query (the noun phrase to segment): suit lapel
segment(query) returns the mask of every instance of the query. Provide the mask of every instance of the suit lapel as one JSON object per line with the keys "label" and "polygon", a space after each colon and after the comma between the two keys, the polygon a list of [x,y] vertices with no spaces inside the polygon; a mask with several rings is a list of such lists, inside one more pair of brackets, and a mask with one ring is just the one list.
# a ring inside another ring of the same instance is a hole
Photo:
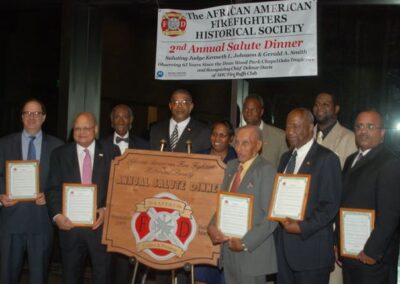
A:
{"label": "suit lapel", "polygon": [[318,147],[320,147],[317,145],[319,144],[314,141],[311,147],[303,161],[298,171],[298,173],[309,173],[311,169],[311,167],[314,161]]}
{"label": "suit lapel", "polygon": [[22,150],[22,132],[14,136],[14,144],[13,142],[14,152],[15,152],[17,156],[16,155],[17,160],[21,160],[23,159]]}
{"label": "suit lapel", "polygon": [[242,180],[239,187],[238,191],[241,192],[245,193],[251,191],[252,187],[254,187],[254,185],[252,181],[254,171],[257,166],[261,161],[261,159],[259,155],[253,162],[250,166]]}
{"label": "suit lapel", "polygon": [[69,168],[72,174],[73,178],[72,180],[75,180],[81,182],[81,176],[78,158],[77,148],[76,143],[72,143],[69,150],[64,162],[69,164],[68,168]]}
{"label": "suit lapel", "polygon": [[100,179],[102,178],[101,173],[102,165],[104,157],[104,152],[102,147],[101,144],[96,141],[95,151],[93,160],[93,164],[92,181],[94,183],[99,184]]}
{"label": "suit lapel", "polygon": [[183,131],[177,143],[176,149],[177,148],[184,150],[186,153],[186,141],[190,139],[191,138],[191,134],[193,130],[193,121],[191,117],[189,122]]}

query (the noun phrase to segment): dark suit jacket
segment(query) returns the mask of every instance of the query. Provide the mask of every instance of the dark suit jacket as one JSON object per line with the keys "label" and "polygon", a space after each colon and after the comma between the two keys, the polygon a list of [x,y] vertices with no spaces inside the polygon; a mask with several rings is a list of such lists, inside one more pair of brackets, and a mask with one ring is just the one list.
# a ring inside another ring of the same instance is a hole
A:
{"label": "dark suit jacket", "polygon": [[[341,207],[358,208],[375,209],[375,228],[372,232],[364,247],[364,253],[378,261],[395,264],[397,261],[399,250],[400,198],[400,185],[399,180],[400,160],[382,144],[374,148],[351,168],[353,161],[358,153],[355,153],[347,158],[343,171],[343,194],[341,203]],[[343,261],[355,261],[347,259]]]}
{"label": "dark suit jacket", "polygon": [[[299,169],[298,174],[311,174],[311,179],[308,200],[304,221],[299,222],[301,234],[287,234],[280,225],[276,235],[283,244],[284,252],[278,250],[278,253],[284,253],[289,265],[292,270],[300,271],[330,267],[334,265],[335,258],[333,248],[333,221],[338,211],[342,187],[341,180],[341,171],[340,162],[336,154],[324,147],[314,142]],[[277,171],[283,173],[293,151],[287,151],[282,157]]]}
{"label": "dark suit jacket", "polygon": [[[51,230],[51,221],[48,214],[46,205],[40,206],[37,205],[33,202],[20,202],[14,206],[6,208],[2,207],[0,209],[0,230],[12,233],[42,233],[47,230]],[[21,136],[22,132],[18,132],[4,137],[0,140],[0,176],[1,180],[0,185],[0,191],[3,195],[5,192],[5,162],[8,160],[22,160],[22,151]],[[49,163],[51,151],[64,143],[61,140],[55,137],[43,133],[42,140],[40,163],[40,191],[44,192],[46,188],[46,184],[49,172]]]}
{"label": "dark suit jacket", "polygon": [[[76,142],[72,142],[58,148],[52,153],[50,161],[50,175],[46,197],[51,218],[62,212],[62,189],[63,183],[81,183],[81,178],[76,146]],[[117,146],[113,145],[107,145],[96,141],[94,160],[93,165],[92,182],[97,185],[97,208],[105,207],[110,169],[112,159],[119,154],[119,150]],[[60,230],[60,241],[61,247],[66,248],[73,245],[77,237],[76,231],[79,228],[75,228],[70,231]],[[96,230],[101,234],[102,226]]]}
{"label": "dark suit jacket", "polygon": [[[192,143],[192,153],[196,153],[211,147],[210,137],[211,133],[210,129],[202,123],[192,118],[191,118],[187,126],[184,130],[180,137],[174,150],[174,152],[187,152],[187,148],[186,141],[191,139]],[[169,125],[170,119],[154,124],[150,131],[150,146],[152,150],[160,150],[160,140],[164,138],[167,142],[165,146],[164,151],[170,151],[169,130]]]}
{"label": "dark suit jacket", "polygon": [[[150,145],[148,141],[137,136],[136,136],[129,134],[129,139],[128,148],[131,149],[150,149]],[[114,142],[114,134],[113,134],[101,140],[101,142],[106,143],[113,144]]]}

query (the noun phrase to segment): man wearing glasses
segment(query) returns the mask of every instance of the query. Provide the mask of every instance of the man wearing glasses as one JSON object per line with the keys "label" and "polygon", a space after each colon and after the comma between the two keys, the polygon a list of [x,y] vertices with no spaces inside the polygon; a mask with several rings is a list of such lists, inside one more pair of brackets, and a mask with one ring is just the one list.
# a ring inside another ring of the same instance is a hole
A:
{"label": "man wearing glasses", "polygon": [[[362,250],[355,259],[341,258],[343,266],[343,278],[345,284],[362,283],[383,283],[388,284],[397,283],[397,263],[399,251],[400,190],[399,179],[400,159],[396,156],[383,145],[385,131],[381,115],[375,111],[371,110],[362,112],[357,116],[354,127],[358,151],[347,158],[343,171],[343,191],[341,207],[360,209],[375,209],[375,222],[374,227]],[[335,228],[340,228],[339,224]]]}
{"label": "man wearing glasses", "polygon": [[156,150],[160,150],[163,143],[163,151],[180,152],[188,152],[188,147],[190,147],[191,152],[196,153],[211,147],[210,142],[210,129],[200,122],[190,117],[192,111],[194,106],[191,95],[187,90],[179,89],[172,93],[170,100],[169,106],[172,116],[169,120],[159,122],[152,127],[150,133],[150,148]]}
{"label": "man wearing glasses", "polygon": [[[18,283],[24,262],[25,253],[28,259],[29,283],[47,283],[47,270],[51,253],[53,234],[52,223],[49,217],[44,193],[49,170],[49,162],[51,151],[64,143],[60,140],[42,132],[41,128],[46,118],[46,111],[43,103],[35,99],[31,99],[24,103],[21,113],[23,128],[22,132],[15,133],[0,139],[0,199],[1,203],[0,214],[0,283]],[[6,160],[38,160],[40,164],[39,183],[39,193],[33,202],[19,202],[8,197],[5,193],[5,164]]]}

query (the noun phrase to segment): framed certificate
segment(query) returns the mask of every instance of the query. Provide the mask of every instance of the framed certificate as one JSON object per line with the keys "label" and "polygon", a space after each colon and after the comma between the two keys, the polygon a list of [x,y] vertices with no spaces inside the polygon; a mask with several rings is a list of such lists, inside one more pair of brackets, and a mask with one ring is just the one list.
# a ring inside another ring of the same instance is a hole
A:
{"label": "framed certificate", "polygon": [[353,258],[357,258],[357,256],[363,249],[365,244],[374,228],[375,216],[375,211],[372,209],[364,209],[344,208],[340,208],[340,255],[344,257]]}
{"label": "framed certificate", "polygon": [[96,221],[97,199],[97,186],[93,184],[92,185],[82,184],[63,184],[63,214],[70,219],[72,223],[76,226],[85,227],[89,227],[93,225]]}
{"label": "framed certificate", "polygon": [[219,192],[217,195],[217,228],[227,236],[240,238],[244,236],[251,227],[252,223],[253,195],[237,193],[225,192]]}
{"label": "framed certificate", "polygon": [[282,221],[288,218],[301,221],[303,220],[308,198],[310,182],[311,182],[311,175],[305,174],[276,174],[275,179],[273,192],[269,208],[268,217],[269,220]]}
{"label": "framed certificate", "polygon": [[6,193],[11,199],[15,199],[19,201],[34,201],[39,193],[39,162],[36,160],[10,160],[6,162]]}

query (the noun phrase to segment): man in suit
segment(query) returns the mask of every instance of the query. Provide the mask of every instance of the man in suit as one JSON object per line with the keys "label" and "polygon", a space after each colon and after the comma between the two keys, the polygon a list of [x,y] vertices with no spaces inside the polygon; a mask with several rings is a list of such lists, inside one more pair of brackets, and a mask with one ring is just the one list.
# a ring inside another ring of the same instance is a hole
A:
{"label": "man in suit", "polygon": [[366,242],[362,251],[358,254],[357,259],[342,258],[344,284],[351,284],[359,283],[388,284],[397,283],[397,268],[399,248],[400,197],[399,177],[400,159],[382,145],[385,132],[381,115],[375,111],[364,111],[357,116],[354,126],[357,146],[359,150],[347,158],[343,172],[343,194],[340,207],[363,209],[375,209],[375,221],[374,228]]}
{"label": "man in suit", "polygon": [[[110,275],[111,257],[106,251],[106,247],[101,244],[102,226],[104,219],[109,172],[112,159],[119,154],[118,148],[112,145],[104,145],[95,140],[98,129],[94,115],[88,112],[84,112],[77,115],[74,122],[73,135],[74,142],[69,143],[53,151],[50,161],[50,169],[49,188],[46,194],[50,215],[59,229],[60,244],[63,268],[63,283],[68,284],[82,283],[86,257],[89,256],[92,264],[92,277],[93,283],[111,283]],[[63,183],[97,184],[97,219],[92,228],[75,227],[67,216],[62,213],[62,191]]]}
{"label": "man in suit", "polygon": [[[355,152],[357,148],[355,144],[355,140],[354,133],[340,124],[337,118],[340,108],[334,93],[322,92],[316,96],[313,108],[313,113],[316,120],[316,124],[314,128],[314,138],[319,144],[331,150],[336,154],[337,154],[340,160],[342,169],[347,156]],[[335,268],[330,275],[330,284],[338,284],[343,283],[342,278],[342,271],[339,265],[335,264]]]}
{"label": "man in suit", "polygon": [[[64,143],[59,139],[44,133],[41,128],[46,118],[46,109],[42,102],[35,99],[31,99],[24,103],[21,112],[23,127],[22,132],[15,133],[2,138],[0,142],[0,199],[2,206],[0,210],[0,283],[5,284],[18,283],[26,255],[28,259],[29,283],[35,283],[39,284],[47,282],[48,266],[52,248],[53,232],[52,223],[48,215],[46,201],[44,193],[49,170],[50,153],[57,147]],[[19,202],[5,195],[5,164],[6,160],[38,160],[40,164],[39,179],[39,193],[34,202]]]}
{"label": "man in suit", "polygon": [[314,283],[323,284],[329,282],[329,275],[335,261],[333,242],[333,222],[338,210],[341,192],[341,172],[339,159],[333,152],[315,142],[313,138],[314,119],[312,113],[303,107],[291,111],[288,115],[286,125],[286,134],[288,142],[292,149],[283,155],[278,168],[278,173],[307,174],[311,175],[311,180],[305,213],[304,221],[298,221],[288,218],[280,224],[275,234],[278,262],[277,284],[291,283],[302,284]]}
{"label": "man in suit", "polygon": [[314,136],[317,142],[336,153],[339,157],[342,168],[346,159],[346,158],[357,150],[355,143],[354,133],[340,124],[337,117],[341,107],[337,104],[336,96],[331,93],[321,92],[323,93],[318,94],[315,100],[313,108],[313,113],[317,122],[314,128]]}
{"label": "man in suit", "polygon": [[245,283],[259,283],[265,284],[267,274],[276,273],[277,269],[275,248],[273,234],[277,224],[267,219],[268,206],[271,196],[274,179],[276,172],[275,168],[262,157],[258,154],[262,146],[262,134],[259,128],[255,126],[246,126],[238,129],[235,138],[235,149],[237,153],[237,158],[228,162],[221,188],[224,191],[228,191],[254,195],[254,201],[252,215],[253,227],[241,238],[227,237],[215,226],[215,216],[208,227],[208,232],[213,244],[222,244],[221,257],[224,270],[224,275],[226,283],[240,284]]}
{"label": "man in suit", "polygon": [[280,159],[281,155],[288,150],[286,141],[285,132],[278,128],[271,125],[265,123],[262,118],[264,111],[263,99],[257,95],[249,95],[245,100],[243,106],[243,117],[247,125],[253,125],[258,127],[261,129],[263,137],[263,145],[261,155],[274,166],[277,167]]}
{"label": "man in suit", "polygon": [[191,117],[190,116],[194,106],[191,94],[187,90],[179,89],[172,93],[170,100],[169,106],[172,116],[169,120],[159,122],[152,127],[150,131],[150,147],[154,150],[160,150],[161,140],[166,140],[164,151],[179,152],[188,152],[188,142],[191,142],[191,152],[196,153],[207,149],[211,147],[210,140],[211,131],[207,126]]}
{"label": "man in suit", "polygon": [[[117,145],[119,148],[122,155],[126,149],[149,149],[149,142],[128,132],[130,132],[134,118],[132,110],[129,106],[122,104],[118,104],[112,110],[110,116],[112,128],[114,129],[114,134],[102,140],[102,142],[112,145]],[[131,283],[133,268],[129,261],[128,257],[122,254],[116,253],[112,253],[112,275],[113,283]]]}

